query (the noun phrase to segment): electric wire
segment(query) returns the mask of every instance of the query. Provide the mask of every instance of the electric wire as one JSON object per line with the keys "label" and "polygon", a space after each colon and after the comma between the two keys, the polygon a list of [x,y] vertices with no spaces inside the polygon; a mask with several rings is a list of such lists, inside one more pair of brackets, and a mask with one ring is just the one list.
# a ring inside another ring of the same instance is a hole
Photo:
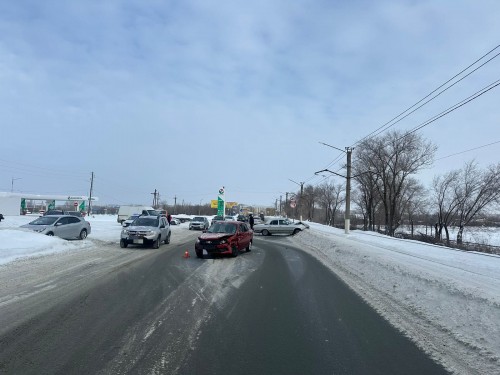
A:
{"label": "electric wire", "polygon": [[465,153],[483,148],[496,144],[500,143],[500,140],[498,141],[483,145],[470,149],[462,151],[456,153],[441,157],[436,159],[436,161],[442,160],[450,157],[460,155]]}
{"label": "electric wire", "polygon": [[[364,140],[371,137],[376,136],[380,134],[396,124],[413,113],[417,110],[421,108],[455,85],[500,55],[500,53],[498,53],[463,77],[422,104],[409,113],[408,112],[416,106],[421,103],[430,96],[469,69],[494,51],[500,47],[500,45],[498,45],[458,73],[435,89],[428,94],[417,102],[396,116],[392,119],[370,133],[366,136],[354,143],[353,147],[354,146],[360,143]],[[391,123],[399,118],[400,119],[392,124]],[[401,118],[400,117],[406,113],[408,114]]]}

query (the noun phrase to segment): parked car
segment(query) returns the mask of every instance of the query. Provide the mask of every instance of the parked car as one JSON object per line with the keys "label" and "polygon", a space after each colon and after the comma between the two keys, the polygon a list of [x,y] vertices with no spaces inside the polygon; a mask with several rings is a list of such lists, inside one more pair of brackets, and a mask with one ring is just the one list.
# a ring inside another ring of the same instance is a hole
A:
{"label": "parked car", "polygon": [[247,223],[235,221],[219,221],[212,224],[212,225],[206,232],[199,236],[195,244],[195,251],[198,258],[203,258],[204,253],[215,255],[231,255],[235,257],[244,249],[247,251],[251,251],[253,240],[253,232],[250,228]]}
{"label": "parked car", "polygon": [[171,234],[170,227],[165,217],[163,216],[140,216],[134,220],[134,222],[129,226],[122,229],[120,241],[120,247],[125,248],[130,244],[145,245],[151,245],[156,249],[160,248],[161,242],[169,245]]}
{"label": "parked car", "polygon": [[213,224],[218,221],[224,221],[224,216],[218,215],[216,216],[214,216],[211,221],[211,224]]}
{"label": "parked car", "polygon": [[302,230],[309,228],[309,225],[302,222],[296,222],[294,223],[287,219],[273,219],[266,223],[258,224],[254,225],[253,229],[255,233],[260,233],[265,236],[275,234],[296,234]]}
{"label": "parked car", "polygon": [[55,210],[48,210],[50,211],[46,211],[43,215],[45,216],[60,215],[69,215],[79,217],[83,217],[84,215],[79,211],[73,211]]}
{"label": "parked car", "polygon": [[134,205],[123,205],[125,206],[120,206],[118,213],[117,220],[117,222],[121,224],[124,221],[130,216],[134,214],[141,214],[152,215],[157,216],[156,212],[153,207],[148,206]]}
{"label": "parked car", "polygon": [[170,224],[171,225],[180,225],[181,223],[182,222],[178,219],[174,218],[172,218]]}
{"label": "parked car", "polygon": [[65,239],[85,239],[91,232],[91,228],[90,223],[83,218],[69,215],[50,215],[38,217],[36,220],[20,227],[32,230],[36,232],[50,236],[56,236]]}
{"label": "parked car", "polygon": [[140,217],[140,214],[133,214],[124,221],[122,222],[122,226],[125,227],[126,227],[130,226],[133,222],[133,221],[139,217]]}
{"label": "parked car", "polygon": [[204,230],[208,229],[210,225],[210,224],[207,218],[206,217],[198,216],[196,218],[195,216],[189,224],[189,230],[195,229]]}
{"label": "parked car", "polygon": [[245,216],[240,214],[239,216],[238,214],[236,220],[242,222],[248,222],[248,218]]}

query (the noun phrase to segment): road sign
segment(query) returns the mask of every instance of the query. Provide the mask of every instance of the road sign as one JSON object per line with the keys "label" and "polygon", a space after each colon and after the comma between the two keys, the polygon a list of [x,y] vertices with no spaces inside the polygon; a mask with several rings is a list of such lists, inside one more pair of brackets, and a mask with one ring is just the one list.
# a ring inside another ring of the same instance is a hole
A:
{"label": "road sign", "polygon": [[295,201],[291,201],[290,204],[290,206],[291,208],[295,208],[296,206],[296,202]]}
{"label": "road sign", "polygon": [[74,207],[77,207],[78,206],[78,202],[75,201],[74,203]]}

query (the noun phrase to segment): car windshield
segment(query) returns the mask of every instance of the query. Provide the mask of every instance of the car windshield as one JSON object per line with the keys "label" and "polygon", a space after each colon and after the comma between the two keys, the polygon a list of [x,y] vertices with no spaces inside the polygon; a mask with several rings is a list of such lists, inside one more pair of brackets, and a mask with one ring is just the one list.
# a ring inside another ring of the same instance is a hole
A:
{"label": "car windshield", "polygon": [[159,220],[157,219],[152,219],[143,217],[139,217],[133,222],[133,226],[146,226],[157,227],[159,223]]}
{"label": "car windshield", "polygon": [[198,222],[203,222],[204,220],[204,218],[202,217],[195,217],[193,220],[193,221]]}
{"label": "car windshield", "polygon": [[221,222],[217,222],[211,226],[207,232],[212,233],[225,233],[234,234],[236,231],[236,227],[234,224],[230,224]]}
{"label": "car windshield", "polygon": [[37,218],[37,219],[29,223],[29,224],[34,225],[50,225],[54,223],[58,220],[58,217],[50,216],[45,216],[43,217]]}

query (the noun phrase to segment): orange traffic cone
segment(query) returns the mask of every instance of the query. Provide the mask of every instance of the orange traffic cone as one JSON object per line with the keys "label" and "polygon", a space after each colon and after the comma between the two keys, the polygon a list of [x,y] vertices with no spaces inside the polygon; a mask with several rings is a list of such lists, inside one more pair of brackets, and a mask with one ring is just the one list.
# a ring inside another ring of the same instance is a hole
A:
{"label": "orange traffic cone", "polygon": [[186,250],[183,256],[183,258],[190,258],[190,255],[188,250]]}

